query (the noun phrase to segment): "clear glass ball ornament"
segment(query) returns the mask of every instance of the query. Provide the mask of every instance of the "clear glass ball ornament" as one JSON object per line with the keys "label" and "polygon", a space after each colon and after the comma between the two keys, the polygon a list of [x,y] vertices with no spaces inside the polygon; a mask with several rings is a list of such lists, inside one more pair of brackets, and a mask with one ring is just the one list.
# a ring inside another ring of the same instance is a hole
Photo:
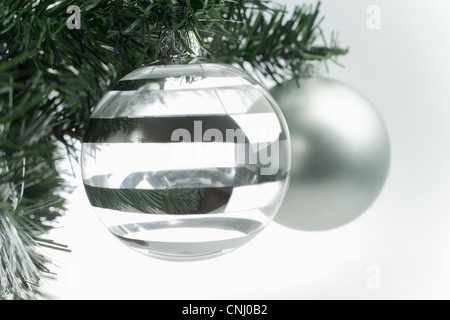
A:
{"label": "clear glass ball ornament", "polygon": [[272,220],[280,206],[288,185],[291,167],[291,149],[289,133],[281,111],[269,93],[244,72],[231,66],[197,59],[184,58],[160,62],[135,70],[123,78],[116,87],[107,93],[96,106],[85,132],[82,148],[82,176],[89,201],[108,230],[130,247],[144,254],[167,260],[196,260],[209,258],[226,253],[247,243]]}

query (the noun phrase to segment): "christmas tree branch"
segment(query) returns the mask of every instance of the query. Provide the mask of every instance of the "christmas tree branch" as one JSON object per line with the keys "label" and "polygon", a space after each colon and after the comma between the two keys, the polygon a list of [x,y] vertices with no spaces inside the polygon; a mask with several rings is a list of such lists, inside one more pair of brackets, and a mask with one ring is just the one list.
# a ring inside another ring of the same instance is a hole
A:
{"label": "christmas tree branch", "polygon": [[[290,78],[298,79],[302,65],[305,61],[316,60],[328,60],[347,53],[348,49],[339,47],[336,38],[333,33],[329,46],[316,44],[319,38],[324,39],[323,33],[320,29],[320,22],[319,18],[320,2],[315,6],[306,6],[296,7],[292,15],[288,16],[285,7],[268,7],[269,3],[258,1],[256,2],[241,0],[232,5],[224,18],[227,22],[225,26],[219,23],[214,23],[209,29],[219,29],[210,45],[216,53],[217,60],[229,63],[236,63],[246,70],[246,63],[253,69],[259,71],[263,76],[271,78],[278,83]],[[227,33],[232,32],[230,37]]]}

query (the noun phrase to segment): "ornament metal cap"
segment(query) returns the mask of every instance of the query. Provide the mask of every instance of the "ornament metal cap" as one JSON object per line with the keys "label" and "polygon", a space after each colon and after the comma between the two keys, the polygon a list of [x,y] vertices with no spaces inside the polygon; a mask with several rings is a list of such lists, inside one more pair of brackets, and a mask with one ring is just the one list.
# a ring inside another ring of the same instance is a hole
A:
{"label": "ornament metal cap", "polygon": [[201,50],[199,42],[195,35],[193,31],[187,30],[180,30],[176,31],[170,30],[162,30],[159,36],[158,43],[158,59],[176,58],[183,57],[201,57]]}
{"label": "ornament metal cap", "polygon": [[324,75],[325,73],[325,66],[323,61],[317,60],[307,60],[303,62],[302,62],[299,68],[298,74],[300,78],[307,78],[320,77]]}

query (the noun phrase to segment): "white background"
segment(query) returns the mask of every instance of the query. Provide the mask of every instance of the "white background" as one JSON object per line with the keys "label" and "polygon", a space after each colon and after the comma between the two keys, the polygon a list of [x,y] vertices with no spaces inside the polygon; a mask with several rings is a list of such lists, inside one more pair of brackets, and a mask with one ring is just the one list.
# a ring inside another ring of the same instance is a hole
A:
{"label": "white background", "polygon": [[[335,230],[323,232],[306,232],[291,230],[273,223],[247,245],[222,257],[199,262],[179,263],[156,260],[137,253],[117,241],[102,225],[89,205],[81,187],[73,194],[68,214],[60,221],[61,227],[51,232],[50,239],[70,245],[71,253],[46,252],[57,264],[50,269],[57,273],[55,280],[47,281],[43,288],[51,299],[433,299],[450,299],[450,54],[450,2],[443,0],[422,1],[414,0],[377,1],[355,0],[324,0],[320,12],[325,18],[322,27],[328,36],[332,30],[339,31],[341,44],[351,48],[350,54],[339,60],[346,68],[331,64],[328,76],[345,81],[365,94],[376,106],[387,126],[391,140],[392,154],[391,170],[384,189],[373,206],[354,222]],[[366,27],[369,5],[377,5],[381,11],[381,29],[371,30]],[[379,287],[370,285],[374,275],[379,276]],[[283,0],[291,7],[305,2]],[[73,183],[80,184],[79,175]]]}

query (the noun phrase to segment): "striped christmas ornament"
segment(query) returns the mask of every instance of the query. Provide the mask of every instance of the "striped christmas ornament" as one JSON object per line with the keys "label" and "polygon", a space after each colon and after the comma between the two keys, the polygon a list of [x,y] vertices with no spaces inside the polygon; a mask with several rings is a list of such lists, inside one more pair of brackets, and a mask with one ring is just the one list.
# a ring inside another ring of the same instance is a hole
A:
{"label": "striped christmas ornament", "polygon": [[167,260],[190,260],[210,258],[236,249],[253,238],[272,220],[280,206],[288,184],[291,167],[291,150],[289,133],[281,111],[267,91],[247,74],[231,66],[194,59],[184,59],[159,62],[136,70],[126,76],[98,102],[87,127],[82,148],[82,177],[88,199],[101,220],[112,234],[129,246],[144,254]]}

